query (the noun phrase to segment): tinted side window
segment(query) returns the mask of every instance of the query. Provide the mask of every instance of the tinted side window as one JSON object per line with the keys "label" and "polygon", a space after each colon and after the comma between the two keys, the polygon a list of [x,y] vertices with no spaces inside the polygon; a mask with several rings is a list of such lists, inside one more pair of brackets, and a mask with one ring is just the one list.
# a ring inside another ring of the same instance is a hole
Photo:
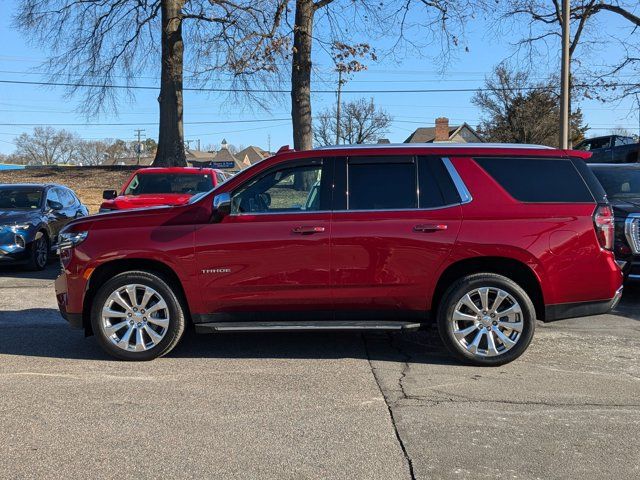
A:
{"label": "tinted side window", "polygon": [[455,186],[441,159],[432,157],[418,157],[419,186],[419,208],[433,208],[460,203],[461,199]]}
{"label": "tinted side window", "polygon": [[47,201],[54,201],[60,203],[62,203],[62,201],[59,197],[59,189],[55,188],[51,188],[47,193],[47,198],[46,196]]}
{"label": "tinted side window", "polygon": [[416,166],[414,160],[409,157],[401,157],[359,158],[349,158],[348,165],[348,210],[380,210],[417,208],[417,189]]}
{"label": "tinted side window", "polygon": [[515,199],[525,202],[593,202],[594,198],[581,176],[569,159],[525,158],[476,158],[477,163],[484,169]]}

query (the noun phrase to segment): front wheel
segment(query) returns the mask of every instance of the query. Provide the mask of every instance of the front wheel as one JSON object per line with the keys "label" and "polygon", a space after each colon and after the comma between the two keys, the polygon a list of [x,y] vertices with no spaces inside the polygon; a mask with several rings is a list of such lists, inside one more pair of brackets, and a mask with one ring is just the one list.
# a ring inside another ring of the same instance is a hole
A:
{"label": "front wheel", "polygon": [[482,273],[463,277],[452,285],[445,293],[438,310],[438,326],[440,334],[448,350],[464,362],[481,366],[497,366],[515,360],[526,350],[532,339],[535,328],[535,309],[527,293],[517,284],[508,278],[497,274]]}
{"label": "front wheel", "polygon": [[48,238],[45,234],[39,233],[37,237],[32,241],[29,253],[29,267],[31,270],[40,271],[46,268],[49,258],[49,243]]}
{"label": "front wheel", "polygon": [[125,360],[151,360],[166,354],[175,347],[184,333],[185,325],[185,315],[180,300],[170,285],[162,278],[152,273],[141,271],[133,271],[117,275],[103,285],[94,298],[91,315],[92,328],[102,348],[112,356]]}

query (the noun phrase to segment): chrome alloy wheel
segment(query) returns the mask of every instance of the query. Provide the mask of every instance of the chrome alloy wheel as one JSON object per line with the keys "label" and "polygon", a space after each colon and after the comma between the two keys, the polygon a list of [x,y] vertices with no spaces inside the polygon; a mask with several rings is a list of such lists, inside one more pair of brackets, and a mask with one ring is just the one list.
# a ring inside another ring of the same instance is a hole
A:
{"label": "chrome alloy wheel", "polygon": [[521,337],[524,325],[522,309],[514,297],[506,291],[496,287],[481,287],[468,292],[457,302],[451,319],[454,335],[459,344],[469,352],[480,357],[493,357],[503,354],[513,348]]}
{"label": "chrome alloy wheel", "polygon": [[115,345],[123,350],[137,352],[149,350],[157,345],[165,336],[168,330],[170,319],[168,305],[161,295],[155,290],[145,285],[137,284],[130,284],[120,287],[109,295],[103,306],[101,316],[101,326],[106,337]]}

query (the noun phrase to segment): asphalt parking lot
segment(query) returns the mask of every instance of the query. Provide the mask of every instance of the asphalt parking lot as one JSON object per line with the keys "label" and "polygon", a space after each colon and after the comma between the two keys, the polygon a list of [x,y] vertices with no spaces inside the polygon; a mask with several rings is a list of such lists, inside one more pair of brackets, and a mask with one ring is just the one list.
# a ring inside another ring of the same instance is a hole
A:
{"label": "asphalt parking lot", "polygon": [[190,333],[170,356],[148,363],[114,362],[101,352],[94,339],[68,327],[56,311],[53,287],[56,265],[42,273],[24,273],[18,268],[0,267],[0,478],[251,478],[306,479],[561,478],[640,478],[640,287],[629,288],[614,314],[538,325],[533,344],[520,360],[499,368],[464,367],[445,354],[436,334],[429,331],[403,335],[371,334],[229,334],[199,337]]}

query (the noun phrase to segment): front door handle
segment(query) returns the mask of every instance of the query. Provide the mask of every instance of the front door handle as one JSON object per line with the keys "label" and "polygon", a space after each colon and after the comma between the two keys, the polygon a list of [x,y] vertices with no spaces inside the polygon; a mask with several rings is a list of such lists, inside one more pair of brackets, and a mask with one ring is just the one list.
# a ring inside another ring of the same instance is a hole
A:
{"label": "front door handle", "polygon": [[317,233],[321,233],[325,231],[325,227],[321,226],[298,226],[300,227],[295,227],[292,229],[292,233],[297,234],[308,235]]}
{"label": "front door handle", "polygon": [[424,233],[440,231],[446,230],[449,227],[445,224],[418,224],[413,227],[413,231],[416,232]]}

